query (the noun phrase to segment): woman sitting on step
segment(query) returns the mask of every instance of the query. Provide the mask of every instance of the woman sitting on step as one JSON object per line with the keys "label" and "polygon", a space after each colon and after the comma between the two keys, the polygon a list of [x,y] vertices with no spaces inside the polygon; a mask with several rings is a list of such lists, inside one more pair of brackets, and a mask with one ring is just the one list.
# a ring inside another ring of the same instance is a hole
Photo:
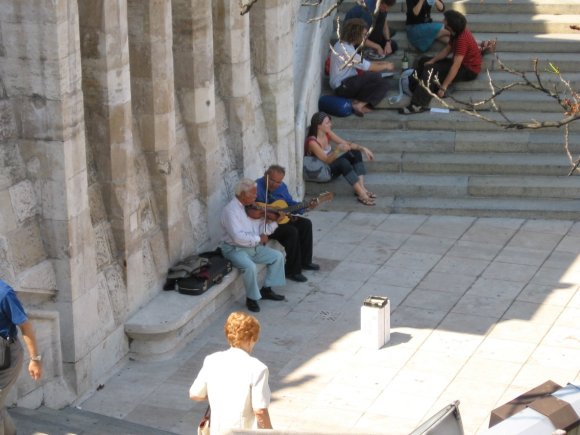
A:
{"label": "woman sitting on step", "polygon": [[345,98],[352,99],[352,107],[355,115],[362,116],[370,111],[386,96],[388,89],[388,79],[382,77],[381,72],[386,71],[392,71],[394,67],[393,63],[384,61],[369,61],[356,54],[356,49],[362,42],[368,30],[366,22],[362,19],[356,18],[346,22],[342,30],[340,40],[336,42],[331,52],[330,71],[330,85],[337,96]]}
{"label": "woman sitting on step", "polygon": [[[364,177],[366,173],[366,168],[363,162],[363,153],[370,162],[374,159],[373,153],[366,147],[344,140],[331,130],[331,117],[323,112],[317,112],[312,117],[307,137],[305,141],[305,162],[304,171],[306,178],[312,181],[329,181],[318,178],[320,171],[313,176],[308,165],[309,160],[317,161],[320,165],[325,166],[326,171],[333,178],[343,175],[352,186],[359,202],[367,206],[374,206],[376,195],[365,188]],[[336,143],[336,149],[332,149],[331,143]]]}
{"label": "woman sitting on step", "polygon": [[[419,60],[417,68],[417,76],[422,83],[428,86],[432,93],[436,93],[439,98],[444,98],[448,88],[453,82],[462,81],[471,81],[476,79],[481,69],[482,57],[481,50],[473,36],[466,26],[467,22],[465,16],[454,10],[445,11],[444,25],[451,35],[448,45],[432,58],[424,57]],[[432,97],[430,93],[419,83],[415,83],[410,105],[398,111],[403,114],[419,113],[427,110]],[[447,56],[452,53],[452,57]]]}
{"label": "woman sitting on step", "polygon": [[406,30],[408,39],[411,44],[421,52],[426,52],[433,44],[437,40],[446,44],[448,43],[450,35],[449,31],[445,29],[442,23],[434,23],[431,17],[431,10],[433,5],[438,12],[445,12],[445,4],[440,0],[406,0],[407,11],[406,12]]}

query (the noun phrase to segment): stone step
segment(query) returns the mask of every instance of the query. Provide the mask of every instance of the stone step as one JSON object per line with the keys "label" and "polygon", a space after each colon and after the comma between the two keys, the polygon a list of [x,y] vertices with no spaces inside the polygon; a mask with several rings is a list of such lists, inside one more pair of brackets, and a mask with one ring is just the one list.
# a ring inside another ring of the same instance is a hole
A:
{"label": "stone step", "polygon": [[[500,13],[482,13],[467,16],[468,28],[474,33],[493,33],[497,35],[508,33],[553,34],[561,33],[568,34],[573,32],[570,26],[578,25],[580,21],[580,15],[568,14],[561,15],[550,13],[551,14],[508,13],[504,14]],[[389,28],[402,32],[405,28],[406,14],[399,12],[389,13]],[[442,20],[444,15],[440,15]],[[434,17],[435,22],[438,17]]]}
{"label": "stone step", "polygon": [[580,200],[548,199],[484,198],[475,198],[441,199],[429,197],[423,198],[415,198],[403,197],[395,200],[392,206],[394,212],[399,213],[439,215],[471,216],[486,217],[503,217],[537,219],[549,219],[578,220],[580,216]]}
{"label": "stone step", "polygon": [[[395,110],[386,110],[380,109],[367,114],[362,118],[351,116],[343,118],[333,117],[334,128],[343,129],[382,129],[386,130],[397,129],[424,131],[447,131],[451,134],[456,131],[481,131],[486,133],[490,131],[506,131],[505,128],[457,111],[452,111],[448,113],[440,113],[428,112],[410,115],[401,115]],[[528,123],[539,122],[559,122],[563,117],[556,113],[546,112],[518,112],[508,114],[511,122],[524,122]],[[496,112],[485,111],[480,114],[496,122],[504,121],[502,117]],[[580,122],[573,122],[569,124],[570,131],[580,132]],[[547,127],[544,131],[558,131],[563,132],[555,127]]]}
{"label": "stone step", "polygon": [[[451,96],[445,99],[445,102],[450,105],[456,105],[459,107],[464,107],[468,109],[473,102],[486,102],[477,106],[481,110],[491,110],[496,109],[508,112],[527,112],[536,111],[558,113],[562,113],[564,109],[556,100],[543,93],[538,92],[522,91],[515,90],[506,92],[499,95],[493,101],[489,101],[490,91],[457,90],[451,92]],[[431,103],[430,107],[445,107],[445,105],[434,99]],[[386,108],[390,107],[385,105]]]}
{"label": "stone step", "polygon": [[551,175],[558,176],[567,175],[572,166],[564,154],[512,154],[504,153],[497,155],[492,153],[482,154],[421,153],[405,153],[375,153],[376,160],[367,164],[368,172],[387,172],[451,174],[469,174],[502,175],[510,174]]}
{"label": "stone step", "polygon": [[73,434],[92,435],[114,434],[119,435],[175,435],[174,433],[111,417],[81,410],[73,407],[67,407],[60,410],[56,410],[44,407],[32,410],[24,408],[13,408],[8,411],[15,421],[19,434],[30,434],[69,435]]}
{"label": "stone step", "polygon": [[[495,197],[566,199],[580,199],[579,182],[577,178],[564,176],[554,177],[524,175],[510,176],[426,174],[420,173],[385,174],[369,173],[365,179],[365,185],[373,192],[382,197],[431,197],[448,198]],[[307,183],[307,190],[310,195],[315,195],[330,189],[335,195],[349,197],[353,195],[352,187],[344,181],[339,179],[329,183]]]}
{"label": "stone step", "polygon": [[[511,113],[518,112],[522,113],[529,112],[537,112],[562,114],[564,110],[557,100],[541,92],[534,92],[524,88],[518,87],[500,94],[492,101],[490,101],[491,90],[485,90],[457,89],[453,85],[450,89],[450,95],[444,99],[444,102],[440,102],[436,99],[431,100],[430,107],[441,108],[451,107],[462,108],[469,110],[472,104],[477,104],[478,110],[482,111],[501,110],[507,113]],[[379,109],[396,109],[407,106],[411,100],[409,96],[404,95],[401,101],[391,102],[390,98],[398,95],[398,89],[394,90],[390,89],[386,97],[375,107]]]}
{"label": "stone step", "polygon": [[[466,14],[481,14],[485,13],[512,14],[578,14],[577,2],[569,0],[487,0],[483,1],[479,0],[456,0],[452,3],[453,9]],[[350,8],[355,4],[355,0],[346,0],[339,6],[339,13],[342,18]],[[404,1],[400,1],[393,7],[392,12],[403,12],[407,9]],[[436,17],[438,14],[432,14]]]}
{"label": "stone step", "polygon": [[197,296],[186,295],[173,291],[162,291],[128,320],[125,324],[125,332],[130,339],[129,356],[137,360],[148,361],[156,361],[167,360],[173,356],[186,344],[190,341],[226,307],[230,305],[232,301],[239,299],[243,293],[243,283],[238,279],[239,271],[234,268],[223,280],[220,284],[215,285],[202,294]]}
{"label": "stone step", "polygon": [[[330,211],[353,212],[360,211],[383,214],[388,213],[437,215],[469,216],[482,217],[503,217],[529,219],[545,219],[576,220],[580,219],[580,201],[573,199],[517,198],[458,198],[436,197],[429,195],[423,197],[393,196],[379,197],[376,202],[376,206],[362,206],[353,195],[337,195],[332,202],[328,202],[319,206],[319,211]],[[314,183],[307,183],[307,193],[310,194],[309,189]],[[327,186],[326,190],[332,190]]]}
{"label": "stone step", "polygon": [[[537,53],[543,53],[557,55],[560,53],[578,53],[578,48],[580,41],[580,32],[575,32],[571,33],[553,33],[549,34],[543,33],[518,33],[476,32],[473,33],[477,41],[490,40],[497,39],[497,53],[504,57],[509,53],[529,53],[530,58],[534,58]],[[405,30],[399,30],[394,37],[401,51],[402,50],[407,50],[412,58],[423,54],[418,52],[408,41]],[[443,46],[443,44],[437,42],[423,55],[435,55]],[[333,44],[337,41],[335,32],[331,41]]]}
{"label": "stone step", "polygon": [[[341,138],[367,146],[375,152],[384,153],[403,152],[424,153],[432,153],[436,152],[447,153],[453,152],[458,153],[555,153],[559,155],[563,154],[562,131],[554,131],[550,133],[534,131],[501,131],[497,132],[463,131],[454,132],[440,131],[432,131],[427,134],[423,131],[360,129],[353,129],[345,130],[337,128],[333,129]],[[570,134],[570,149],[573,155],[580,154],[580,134]]]}

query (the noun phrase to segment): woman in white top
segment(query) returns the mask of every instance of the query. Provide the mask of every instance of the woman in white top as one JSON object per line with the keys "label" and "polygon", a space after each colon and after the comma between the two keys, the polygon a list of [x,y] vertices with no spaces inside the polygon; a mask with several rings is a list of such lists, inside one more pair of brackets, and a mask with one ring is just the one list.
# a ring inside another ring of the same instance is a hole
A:
{"label": "woman in white top", "polygon": [[362,59],[360,55],[356,54],[356,49],[362,42],[368,30],[366,22],[362,19],[357,18],[346,21],[340,39],[334,46],[331,54],[330,71],[330,85],[337,96],[352,99],[353,112],[359,117],[371,111],[386,95],[388,90],[388,80],[382,77],[381,72],[386,71],[392,71],[394,67],[393,63],[384,61],[370,61]]}
{"label": "woman in white top", "polygon": [[[305,142],[305,155],[315,157],[329,166],[333,178],[342,175],[352,186],[358,201],[367,206],[374,206],[376,195],[365,188],[364,181],[366,170],[363,160],[363,154],[371,162],[374,158],[373,153],[367,148],[358,144],[344,140],[331,130],[332,125],[330,116],[323,112],[317,112],[312,117],[307,138]],[[336,149],[332,149],[331,143],[336,143]]]}
{"label": "woman in white top", "polygon": [[212,435],[218,435],[226,433],[233,429],[272,429],[268,408],[270,401],[270,390],[268,382],[269,371],[266,365],[249,355],[259,338],[260,324],[256,318],[243,312],[232,312],[226,321],[224,328],[226,337],[231,347],[227,350],[214,353],[206,357],[201,370],[190,388],[189,395],[192,400],[201,401],[209,399],[211,410],[210,430]]}

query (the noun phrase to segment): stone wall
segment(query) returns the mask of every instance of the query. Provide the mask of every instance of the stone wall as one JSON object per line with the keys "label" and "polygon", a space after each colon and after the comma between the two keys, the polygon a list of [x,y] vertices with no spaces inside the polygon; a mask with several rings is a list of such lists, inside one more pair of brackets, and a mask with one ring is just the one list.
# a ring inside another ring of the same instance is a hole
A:
{"label": "stone wall", "polygon": [[[325,44],[307,47],[299,2],[283,0],[258,1],[247,15],[241,16],[237,0],[5,0],[0,3],[0,277],[15,287],[36,327],[45,366],[44,381],[35,384],[24,372],[8,401],[19,405],[60,407],[85,394],[113,373],[126,356],[129,344],[123,330],[125,320],[160,291],[168,266],[185,255],[216,247],[220,236],[219,215],[240,176],[258,177],[268,165],[276,161],[288,167],[288,181],[300,192],[302,132],[295,133],[296,111],[312,114]],[[297,82],[295,56],[304,67]],[[332,1],[325,0],[316,10],[324,11]],[[317,66],[308,67],[313,58]]]}

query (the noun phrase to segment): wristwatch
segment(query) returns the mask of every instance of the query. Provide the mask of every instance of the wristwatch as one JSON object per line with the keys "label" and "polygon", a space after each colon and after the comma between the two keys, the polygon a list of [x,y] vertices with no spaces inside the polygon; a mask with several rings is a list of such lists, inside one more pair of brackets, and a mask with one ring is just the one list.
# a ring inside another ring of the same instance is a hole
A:
{"label": "wristwatch", "polygon": [[42,360],[42,355],[40,354],[36,355],[38,356],[34,356],[30,358],[32,360],[30,361],[41,362]]}

